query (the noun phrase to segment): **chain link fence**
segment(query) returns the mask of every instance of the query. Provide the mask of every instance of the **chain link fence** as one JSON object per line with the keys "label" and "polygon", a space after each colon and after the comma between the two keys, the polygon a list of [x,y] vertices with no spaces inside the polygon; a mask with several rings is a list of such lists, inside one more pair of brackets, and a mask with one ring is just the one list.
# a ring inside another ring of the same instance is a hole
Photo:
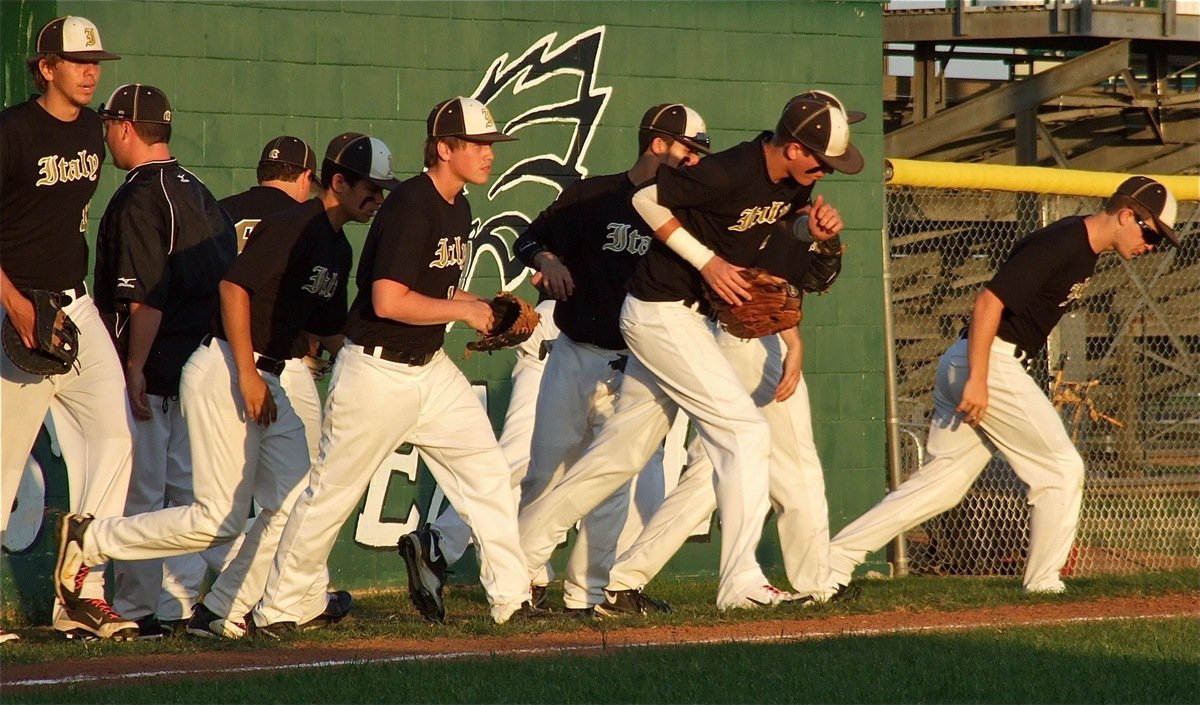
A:
{"label": "chain link fence", "polygon": [[[1031,369],[1058,409],[1087,467],[1081,519],[1076,544],[1063,574],[1084,575],[1198,567],[1200,558],[1200,240],[1197,201],[1181,202],[1177,225],[1185,246],[1169,248],[1126,262],[1114,254],[1104,255],[1080,302],[1064,317]],[[1095,213],[1104,203],[1100,198],[965,189],[888,187],[886,201],[900,459],[904,478],[922,465],[937,359],[967,324],[974,298],[1021,236],[1062,217]],[[910,572],[983,575],[1022,573],[1028,544],[1028,513],[1024,485],[997,453],[960,505],[905,535]]]}

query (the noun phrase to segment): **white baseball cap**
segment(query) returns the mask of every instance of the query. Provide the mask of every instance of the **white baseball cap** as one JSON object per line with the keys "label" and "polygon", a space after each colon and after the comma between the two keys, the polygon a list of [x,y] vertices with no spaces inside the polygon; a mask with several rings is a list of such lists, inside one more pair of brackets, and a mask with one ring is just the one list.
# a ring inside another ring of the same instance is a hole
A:
{"label": "white baseball cap", "polygon": [[475,142],[491,143],[505,141],[514,141],[518,139],[499,131],[489,110],[482,102],[468,97],[457,97],[440,102],[430,113],[427,120],[427,136],[432,137],[456,137]]}
{"label": "white baseball cap", "polygon": [[324,159],[365,178],[384,189],[392,189],[399,185],[399,180],[395,178],[392,169],[390,149],[379,139],[354,132],[347,132],[336,137],[329,143]]}
{"label": "white baseball cap", "polygon": [[104,51],[98,29],[92,22],[82,17],[66,16],[54,19],[43,27],[38,36],[36,44],[36,53],[55,53],[70,61],[89,62],[121,59],[119,55]]}

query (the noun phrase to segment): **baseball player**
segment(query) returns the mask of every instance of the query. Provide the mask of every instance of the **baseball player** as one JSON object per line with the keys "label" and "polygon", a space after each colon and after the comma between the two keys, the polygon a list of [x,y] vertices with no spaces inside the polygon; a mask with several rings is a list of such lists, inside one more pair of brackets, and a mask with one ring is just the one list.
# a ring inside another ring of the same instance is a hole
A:
{"label": "baseball player", "polygon": [[927,440],[925,465],[871,509],[839,532],[831,542],[827,593],[849,584],[855,567],[894,536],[958,504],[997,448],[1028,488],[1028,501],[1031,507],[1029,553],[1022,581],[1025,592],[1058,594],[1066,590],[1060,574],[1074,540],[1082,498],[1084,465],[1051,401],[1025,369],[1024,363],[1039,352],[1068,307],[1081,298],[1101,254],[1112,251],[1127,261],[1169,242],[1180,246],[1174,229],[1177,202],[1165,186],[1147,177],[1135,176],[1121,183],[1100,211],[1085,217],[1070,216],[1034,232],[1016,244],[1008,258],[976,298],[969,326],[940,358],[934,384],[934,408]]}
{"label": "baseball player", "polygon": [[[220,283],[221,319],[216,335],[192,354],[182,373],[181,398],[191,440],[196,503],[121,519],[95,520],[88,516],[68,515],[61,524],[55,588],[70,602],[73,576],[81,566],[93,565],[108,556],[130,559],[164,557],[197,550],[240,537],[253,497],[261,508],[236,555],[232,557],[186,626],[189,635],[241,638],[247,631],[245,616],[263,595],[265,582],[289,512],[301,490],[309,459],[303,426],[279,383],[279,375],[301,330],[320,336],[327,349],[338,350],[346,308],[347,281],[353,253],[341,227],[348,221],[369,222],[381,204],[383,189],[394,185],[388,148],[379,140],[356,133],[345,133],[331,140],[322,169],[323,190],[320,197],[264,219]],[[342,591],[321,596],[323,605],[311,621],[317,626],[343,618],[350,610],[350,594]]]}
{"label": "baseball player", "polygon": [[[767,505],[767,468],[770,444],[770,428],[717,345],[704,317],[705,285],[731,304],[748,298],[739,271],[749,263],[776,222],[794,211],[803,180],[830,168],[853,174],[862,169],[862,157],[850,143],[845,114],[822,100],[800,98],[787,104],[776,130],[709,157],[687,170],[659,169],[657,183],[642,188],[633,197],[634,206],[656,236],[631,281],[621,315],[621,330],[631,353],[614,414],[564,480],[521,512],[521,540],[530,574],[534,576],[570,527],[639,470],[666,434],[671,413],[682,407],[694,421],[715,467],[722,532],[722,568],[717,600],[719,609],[776,604],[785,594],[769,585],[753,553],[759,541]],[[607,601],[636,599],[635,594],[607,594]]]}
{"label": "baseball player", "polygon": [[492,327],[491,305],[458,287],[471,233],[471,209],[462,188],[468,184],[485,184],[493,162],[493,143],[515,139],[498,131],[487,108],[476,100],[460,97],[440,102],[428,115],[424,162],[428,170],[403,182],[390,194],[368,234],[357,270],[358,294],[349,314],[345,344],[334,367],[320,456],[309,473],[308,486],[294,508],[268,580],[268,588],[254,617],[257,624],[271,631],[306,621],[323,609],[324,586],[320,573],[341,527],[365,492],[374,469],[401,444],[410,442],[432,461],[429,469],[453,506],[471,527],[480,558],[480,575],[495,623],[503,623],[515,616],[539,616],[530,602],[530,588],[519,547],[510,473],[485,411],[462,372],[442,350],[447,322],[462,321],[481,333]]}
{"label": "baseball player", "polygon": [[[823,585],[827,567],[829,536],[823,471],[813,437],[807,387],[801,370],[803,350],[798,328],[758,339],[742,340],[709,321],[718,344],[771,427],[771,461],[769,473],[769,498],[776,515],[785,570],[796,600],[810,602]],[[631,599],[603,603],[597,611],[603,617],[651,610],[658,602],[640,593],[685,542],[692,531],[716,509],[712,464],[698,438],[689,447],[688,468],[643,531],[612,567],[607,591],[616,595],[629,594]],[[839,211],[819,197],[816,204],[808,204],[813,187],[827,172],[805,174],[796,201],[806,204],[791,218],[777,222],[781,227],[769,236],[753,263],[787,279],[803,293],[825,293],[840,274],[842,250],[838,236],[843,226]],[[816,99],[829,104],[844,114],[848,125],[865,120],[865,113],[846,110],[837,97],[824,91],[808,91],[793,99]]]}
{"label": "baseball player", "polygon": [[[522,484],[521,507],[528,505],[567,473],[612,410],[629,353],[617,321],[630,277],[649,248],[652,234],[630,203],[636,188],[652,179],[661,164],[675,169],[696,164],[711,149],[706,126],[699,113],[683,104],[671,103],[652,106],[639,122],[639,157],[629,171],[586,179],[569,187],[517,240],[516,251],[523,262],[542,273],[544,289],[560,301],[554,312],[561,333],[553,348],[538,401],[529,472]],[[565,570],[564,602],[568,612],[587,613],[604,599],[604,589],[629,508],[628,481],[584,518]],[[550,581],[548,573],[535,579],[535,586]]]}
{"label": "baseball player", "polygon": [[[267,215],[285,210],[308,200],[316,184],[316,160],[314,151],[300,138],[284,135],[272,139],[263,148],[257,168],[258,185],[219,201],[233,219],[238,235],[239,251],[244,247],[259,222]],[[327,371],[328,363],[314,354],[314,339],[302,334],[294,343],[291,357],[286,360],[280,382],[293,407],[303,422],[311,460],[316,459],[321,431],[321,404],[315,380]]]}
{"label": "baseball player", "polygon": [[[721,351],[737,372],[741,382],[771,427],[769,498],[776,515],[785,570],[795,596],[804,602],[821,589],[827,572],[829,535],[823,471],[813,437],[807,387],[802,372],[802,342],[797,328],[753,340],[741,340],[709,322]],[[682,546],[694,528],[710,516],[717,507],[712,465],[698,437],[689,448],[689,467],[631,547],[620,556],[612,567],[606,591],[614,595],[629,594],[632,599],[605,601],[596,610],[602,616],[618,616],[632,612],[651,611],[657,602],[640,592]],[[770,236],[754,262],[806,292],[825,292],[834,282],[829,276],[805,276],[815,258],[840,259],[841,250],[836,237],[842,226],[839,212],[823,202],[805,219],[796,220],[797,238],[780,231]]]}
{"label": "baseball player", "polygon": [[[217,285],[237,252],[232,223],[203,183],[170,155],[172,110],[166,96],[155,86],[129,84],[119,87],[99,111],[105,122],[106,141],[116,166],[128,171],[124,182],[111,199],[100,222],[94,278],[96,304],[123,361],[128,395],[135,420],[133,470],[124,513],[131,515],[160,509],[167,503],[184,507],[193,501],[190,447],[178,397],[183,365],[207,333],[218,306]],[[116,561],[114,607],[138,624],[142,638],[159,638],[165,634],[156,613],[163,584],[163,560]],[[173,559],[187,561],[172,570],[196,573],[196,590],[204,574],[204,560],[193,554]],[[166,619],[182,619],[182,610]]]}
{"label": "baseball player", "polygon": [[[106,152],[100,117],[88,107],[99,81],[102,61],[120,58],[104,50],[97,27],[85,18],[67,16],[50,21],[38,34],[35,53],[27,62],[40,94],[0,113],[0,248],[3,252],[0,292],[4,313],[27,347],[33,347],[34,310],[26,292],[35,289],[61,291],[65,311],[80,329],[78,367],[72,371],[48,378],[35,377],[17,368],[5,353],[0,360],[0,396],[3,400],[0,431],[0,529],[7,526],[18,484],[48,408],[52,415],[67,468],[73,508],[105,517],[122,515],[131,464],[131,425],[121,364],[83,282],[88,268],[87,217]],[[103,569],[82,574],[79,604],[73,621],[55,607],[55,629],[68,634],[122,639],[137,637],[137,624],[120,617],[104,599]],[[0,631],[0,642],[13,640],[16,635]]]}

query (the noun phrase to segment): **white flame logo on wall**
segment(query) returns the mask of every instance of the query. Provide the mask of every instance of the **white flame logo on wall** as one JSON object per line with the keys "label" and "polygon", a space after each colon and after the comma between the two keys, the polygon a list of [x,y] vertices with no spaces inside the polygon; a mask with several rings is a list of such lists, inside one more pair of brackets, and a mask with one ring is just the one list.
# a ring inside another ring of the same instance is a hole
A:
{"label": "white flame logo on wall", "polygon": [[[612,91],[612,87],[596,87],[596,76],[603,47],[605,26],[598,26],[575,36],[555,47],[556,33],[548,34],[532,44],[523,54],[512,61],[507,53],[496,58],[471,96],[486,105],[495,101],[516,102],[537,87],[548,87],[551,80],[574,81],[574,95],[569,98],[539,102],[510,119],[502,128],[505,133],[520,136],[521,131],[535,125],[555,123],[573,127],[571,136],[560,152],[547,152],[517,161],[496,177],[487,191],[488,202],[494,202],[503,194],[523,184],[541,184],[554,190],[532,214],[510,209],[473,223],[472,248],[461,286],[468,287],[485,252],[497,263],[503,289],[511,290],[523,282],[528,272],[512,252],[513,242],[542,207],[549,204],[567,185],[586,176],[589,170],[583,164],[594,133],[600,121]],[[476,212],[487,211],[487,204],[477,202],[472,205]]]}

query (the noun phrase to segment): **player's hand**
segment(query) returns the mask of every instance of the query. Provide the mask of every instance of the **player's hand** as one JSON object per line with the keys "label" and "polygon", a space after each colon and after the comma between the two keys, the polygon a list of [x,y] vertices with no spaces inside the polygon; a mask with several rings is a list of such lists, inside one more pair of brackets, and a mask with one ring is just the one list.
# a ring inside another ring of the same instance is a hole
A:
{"label": "player's hand", "polygon": [[6,312],[14,327],[26,347],[32,349],[36,347],[34,336],[35,313],[32,301],[14,289],[12,299],[7,305]]}
{"label": "player's hand", "polygon": [[547,252],[538,254],[538,262],[542,276],[541,287],[548,295],[557,300],[564,300],[574,293],[574,284],[572,276],[567,267],[554,254]]}
{"label": "player's hand", "polygon": [[962,399],[955,411],[962,414],[965,422],[972,427],[977,428],[984,418],[988,404],[988,392],[986,380],[976,380],[969,377],[964,386]]}
{"label": "player's hand", "polygon": [[277,407],[266,383],[259,373],[249,374],[239,376],[239,387],[242,394],[247,420],[255,422],[263,426],[268,426],[277,419]]}
{"label": "player's hand", "polygon": [[791,397],[798,387],[802,371],[802,348],[798,346],[793,348],[788,348],[783,360],[783,367],[780,379],[777,385],[774,398],[775,402],[781,402]]}
{"label": "player's hand", "polygon": [[492,308],[488,302],[481,300],[463,302],[467,307],[467,311],[462,320],[479,333],[486,335],[490,332],[493,325],[493,319]]}
{"label": "player's hand", "polygon": [[740,274],[743,268],[732,265],[719,256],[713,256],[701,271],[701,276],[711,289],[715,292],[726,302],[735,306],[747,301],[751,300],[752,296]]}
{"label": "player's hand", "polygon": [[146,382],[143,370],[135,370],[126,368],[126,377],[127,392],[131,410],[135,418],[139,420],[150,420],[152,416],[146,391]]}
{"label": "player's hand", "polygon": [[808,214],[808,229],[814,240],[819,241],[826,241],[838,235],[843,227],[843,222],[837,209],[832,205],[825,203],[822,195],[818,195],[811,207]]}

